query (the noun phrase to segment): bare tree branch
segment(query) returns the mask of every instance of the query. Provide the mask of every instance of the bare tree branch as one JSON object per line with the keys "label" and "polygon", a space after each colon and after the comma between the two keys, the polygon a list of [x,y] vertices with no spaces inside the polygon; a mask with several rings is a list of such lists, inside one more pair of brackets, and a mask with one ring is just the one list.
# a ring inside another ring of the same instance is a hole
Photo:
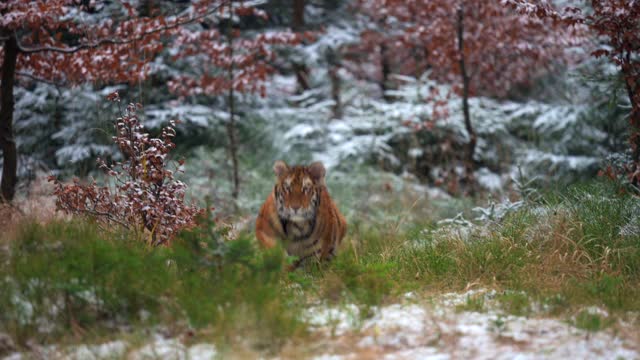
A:
{"label": "bare tree branch", "polygon": [[78,213],[82,213],[90,215],[96,217],[98,216],[106,218],[109,221],[111,221],[120,225],[124,228],[128,230],[130,228],[129,225],[122,221],[118,219],[113,215],[107,212],[102,212],[97,210],[91,209],[81,209],[77,208],[75,209],[71,209],[70,211]]}
{"label": "bare tree branch", "polygon": [[54,52],[63,53],[75,53],[81,50],[88,49],[93,49],[107,45],[124,45],[143,40],[147,36],[157,33],[177,28],[200,20],[218,11],[222,6],[226,5],[227,1],[224,1],[202,15],[201,15],[171,24],[147,31],[133,38],[123,39],[105,38],[93,43],[83,44],[77,46],[71,47],[43,46],[29,47],[22,45],[18,40],[18,48],[20,52],[25,53]]}
{"label": "bare tree branch", "polygon": [[17,71],[16,75],[23,77],[25,77],[35,81],[40,82],[51,85],[57,87],[64,87],[68,84],[65,82],[57,82],[43,78],[35,76],[29,73]]}

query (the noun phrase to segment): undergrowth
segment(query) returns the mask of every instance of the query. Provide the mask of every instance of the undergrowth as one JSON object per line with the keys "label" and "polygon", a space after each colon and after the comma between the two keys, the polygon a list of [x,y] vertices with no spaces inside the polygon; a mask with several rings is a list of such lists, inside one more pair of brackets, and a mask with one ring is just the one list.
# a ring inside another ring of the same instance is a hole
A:
{"label": "undergrowth", "polygon": [[[361,308],[361,316],[369,316],[375,307],[396,301],[408,291],[431,294],[475,288],[499,289],[496,301],[507,314],[530,316],[541,305],[550,315],[567,316],[586,306],[601,306],[614,315],[640,310],[640,229],[637,225],[640,199],[619,192],[607,184],[594,183],[543,196],[535,202],[508,213],[501,219],[464,227],[439,225],[430,217],[423,222],[394,226],[380,222],[352,222],[340,254],[330,263],[314,265],[289,273],[284,271],[287,261],[281,248],[263,252],[257,248],[252,234],[242,234],[238,240],[222,241],[222,235],[209,228],[181,234],[171,247],[152,248],[128,238],[126,233],[105,235],[87,222],[24,223],[9,242],[9,250],[0,253],[0,329],[24,346],[31,340],[42,342],[79,339],[151,327],[169,327],[173,332],[194,331],[225,345],[250,339],[253,347],[274,350],[292,339],[302,339],[307,334],[304,313],[306,308],[323,304],[355,304]],[[597,317],[580,313],[575,322],[576,326],[591,330],[605,327]],[[484,311],[486,305],[483,299],[475,297],[458,307],[458,311]]]}
{"label": "undergrowth", "polygon": [[242,333],[272,344],[295,334],[304,332],[296,306],[290,302],[292,289],[278,284],[283,276],[284,257],[279,249],[257,253],[248,237],[229,242],[224,248],[208,242],[217,241],[216,234],[206,238],[193,233],[185,234],[170,247],[152,248],[125,236],[104,237],[95,225],[84,222],[55,222],[45,225],[33,223],[23,225],[0,264],[0,331],[9,334],[19,345],[26,345],[29,340],[45,343],[66,338],[96,337],[133,328],[145,328],[160,325],[169,326],[171,332],[179,333],[205,327],[222,337],[227,334]]}

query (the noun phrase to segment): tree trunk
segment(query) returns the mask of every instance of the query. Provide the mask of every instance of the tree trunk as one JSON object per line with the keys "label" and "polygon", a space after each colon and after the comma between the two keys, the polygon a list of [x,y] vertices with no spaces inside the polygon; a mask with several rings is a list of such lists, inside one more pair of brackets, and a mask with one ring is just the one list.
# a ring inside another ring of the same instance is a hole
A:
{"label": "tree trunk", "polygon": [[381,80],[379,85],[384,99],[385,101],[389,102],[393,100],[393,98],[387,94],[389,77],[391,73],[391,66],[388,58],[387,47],[384,41],[380,44],[380,50],[381,72]]}
{"label": "tree trunk", "polygon": [[[630,135],[629,142],[631,146],[632,153],[631,154],[632,160],[631,176],[630,181],[633,186],[640,188],[640,159],[640,95],[638,94],[640,77],[634,75],[632,70],[625,71],[624,65],[622,70],[626,88],[631,106],[632,107],[629,121],[630,123]],[[630,51],[626,55],[627,64],[631,64]]]}
{"label": "tree trunk", "polygon": [[331,83],[331,92],[332,98],[334,102],[333,109],[333,119],[342,119],[342,107],[340,93],[341,95],[341,81],[338,72],[340,67],[336,66],[332,66],[329,70],[329,75]]}
{"label": "tree trunk", "polygon": [[[233,199],[237,199],[239,194],[239,182],[238,145],[236,135],[235,112],[234,76],[234,67],[233,58],[234,54],[233,41],[233,25],[230,18],[228,32],[228,42],[230,57],[230,63],[228,69],[228,76],[230,84],[228,95],[229,119],[226,127],[229,144],[228,143],[230,157],[232,162],[232,195]],[[229,1],[229,12],[232,13],[231,3]]]}
{"label": "tree trunk", "polygon": [[304,14],[305,4],[305,0],[293,0],[292,9],[293,7],[293,16],[292,27],[294,32],[299,32],[304,30],[305,21]]}
{"label": "tree trunk", "polygon": [[0,90],[0,148],[3,154],[2,179],[0,185],[1,192],[0,197],[0,202],[11,202],[14,198],[17,179],[17,150],[13,132],[14,96],[14,89],[15,75],[18,52],[17,40],[14,35],[9,33],[8,38],[4,43],[4,56],[2,67]]}
{"label": "tree trunk", "polygon": [[339,76],[338,72],[340,68],[340,62],[338,58],[337,51],[332,49],[329,49],[326,54],[327,62],[329,68],[328,73],[331,84],[331,95],[334,102],[333,109],[333,118],[338,119],[342,118],[341,88],[341,80]]}
{"label": "tree trunk", "polygon": [[468,100],[469,96],[469,90],[470,78],[466,68],[464,46],[464,11],[462,3],[457,12],[457,26],[459,61],[459,65],[461,74],[463,87],[462,96],[462,103],[465,127],[469,137],[469,142],[467,145],[466,160],[467,158],[467,170],[468,172],[472,171],[475,166],[475,162],[473,158],[477,141],[477,136],[472,125],[470,116]]}
{"label": "tree trunk", "polygon": [[[305,23],[304,11],[305,9],[305,0],[292,0],[292,10],[293,14],[292,19],[292,30],[295,32],[300,32],[304,31]],[[294,63],[293,66],[296,74],[297,86],[297,91],[302,92],[310,89],[309,78],[309,68],[303,63]]]}
{"label": "tree trunk", "polygon": [[239,175],[238,152],[238,147],[236,135],[235,114],[234,92],[232,88],[229,92],[229,113],[230,117],[226,127],[229,144],[229,151],[232,163],[232,174],[233,172],[232,181],[233,181],[232,188],[232,197],[237,200],[239,193]]}
{"label": "tree trunk", "polygon": [[[638,96],[629,91],[630,95],[630,99],[632,103],[632,108],[630,116],[630,129],[631,131],[630,140],[632,151],[632,159],[636,164],[640,164],[640,104],[634,104],[634,99],[632,98],[637,98]],[[635,99],[636,103],[639,99]]]}
{"label": "tree trunk", "polygon": [[640,77],[633,75],[631,53],[629,50],[625,55],[625,59],[627,66],[622,66],[622,71],[629,100],[631,105],[630,124],[631,136],[630,141],[632,149],[632,159],[636,164],[640,164],[640,95],[638,95]]}
{"label": "tree trunk", "polygon": [[309,70],[305,63],[293,63],[293,67],[296,74],[297,88],[297,92],[300,93],[306,91],[310,89],[309,76]]}
{"label": "tree trunk", "polygon": [[157,14],[155,10],[157,6],[157,5],[154,0],[140,0],[138,8],[138,12],[140,17],[151,17]]}

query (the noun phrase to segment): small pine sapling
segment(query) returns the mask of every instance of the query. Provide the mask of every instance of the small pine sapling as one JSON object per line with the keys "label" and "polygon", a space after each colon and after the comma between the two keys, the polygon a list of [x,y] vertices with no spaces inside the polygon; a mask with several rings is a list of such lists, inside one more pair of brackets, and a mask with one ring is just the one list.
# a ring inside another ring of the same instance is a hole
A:
{"label": "small pine sapling", "polygon": [[[123,155],[123,160],[110,165],[102,159],[97,160],[98,166],[111,181],[112,185],[99,186],[94,178],[87,184],[83,184],[76,178],[69,184],[64,184],[52,175],[48,180],[53,183],[57,209],[67,214],[87,217],[96,221],[102,226],[116,225],[136,233],[150,245],[155,246],[168,244],[179,231],[196,226],[196,218],[204,213],[204,209],[185,203],[186,184],[176,179],[174,174],[183,170],[184,160],[179,160],[174,171],[168,168],[176,163],[170,160],[168,154],[176,147],[172,140],[176,134],[174,121],[164,128],[157,139],[149,136],[136,112],[141,108],[141,104],[129,104],[115,123],[116,136],[112,139]],[[119,94],[114,93],[108,96],[109,101],[120,102]]]}

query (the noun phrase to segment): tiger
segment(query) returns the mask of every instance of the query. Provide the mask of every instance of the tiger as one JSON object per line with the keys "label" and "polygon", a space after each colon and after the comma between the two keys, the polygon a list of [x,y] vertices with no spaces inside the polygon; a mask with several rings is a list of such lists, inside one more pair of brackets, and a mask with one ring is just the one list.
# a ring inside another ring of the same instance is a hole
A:
{"label": "tiger", "polygon": [[288,270],[293,270],[310,260],[331,260],[336,254],[338,247],[346,234],[347,224],[345,219],[330,196],[325,183],[326,170],[322,162],[315,162],[307,166],[298,165],[289,167],[284,161],[279,160],[274,163],[273,170],[276,177],[276,184],[261,208],[256,221],[256,236],[261,245],[265,248],[275,247],[277,240],[281,241],[288,255],[297,258]]}

